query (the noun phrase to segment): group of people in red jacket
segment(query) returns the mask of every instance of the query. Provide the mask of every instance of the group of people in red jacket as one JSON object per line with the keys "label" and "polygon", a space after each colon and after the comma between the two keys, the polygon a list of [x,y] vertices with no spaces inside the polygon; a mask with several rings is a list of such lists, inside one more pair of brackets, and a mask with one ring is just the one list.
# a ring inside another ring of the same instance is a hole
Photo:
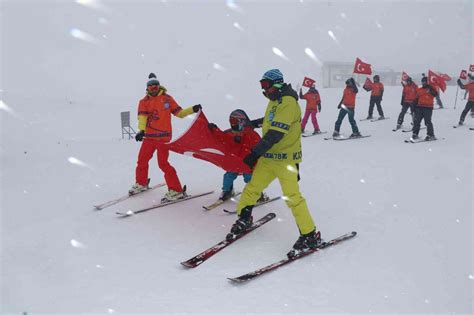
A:
{"label": "group of people in red jacket", "polygon": [[[148,163],[155,151],[158,151],[158,165],[164,173],[169,190],[164,199],[170,201],[182,198],[185,194],[175,170],[168,162],[168,151],[160,145],[171,140],[171,114],[180,118],[198,112],[203,107],[199,104],[182,109],[156,78],[155,74],[150,74],[147,84],[147,95],[140,101],[138,113],[140,131],[136,136],[136,141],[144,141],[139,153],[136,171],[136,182],[129,191],[130,195],[148,189]],[[412,139],[417,139],[420,128],[421,121],[424,120],[427,127],[427,135],[425,140],[435,140],[434,127],[431,119],[435,98],[439,97],[438,89],[428,83],[428,78],[424,75],[419,88],[409,76],[403,84],[401,104],[402,108],[397,121],[397,129],[401,128],[406,113],[409,108],[412,115],[413,132]],[[243,157],[262,139],[254,130],[261,122],[257,120],[251,121],[244,110],[238,109],[231,112],[229,118],[230,128],[223,131],[211,122],[208,126],[214,136],[220,139],[222,143],[226,143],[233,149],[240,150],[236,154]],[[351,137],[360,137],[361,135],[354,117],[356,104],[357,84],[353,78],[349,78],[343,91],[343,95],[338,107],[340,109],[332,137],[338,137],[343,118],[347,115],[352,128]],[[304,95],[301,88],[299,94],[300,99],[306,100],[306,108],[301,123],[301,129],[303,134],[310,116],[314,129],[313,134],[321,133],[316,115],[321,111],[321,97],[314,83]],[[371,92],[367,119],[372,119],[373,110],[376,105],[380,120],[385,118],[381,103],[385,87],[377,74],[373,78],[374,82],[364,89]],[[463,124],[465,118],[469,111],[474,112],[474,76],[469,75],[469,83],[463,84],[459,78],[457,82],[461,89],[465,89],[470,95],[460,118],[459,125]],[[230,172],[225,172],[223,181],[222,193],[219,199],[226,200],[234,195],[233,183],[239,174]],[[246,183],[250,181],[252,174],[242,174]],[[262,193],[261,200],[267,199],[266,194]]]}

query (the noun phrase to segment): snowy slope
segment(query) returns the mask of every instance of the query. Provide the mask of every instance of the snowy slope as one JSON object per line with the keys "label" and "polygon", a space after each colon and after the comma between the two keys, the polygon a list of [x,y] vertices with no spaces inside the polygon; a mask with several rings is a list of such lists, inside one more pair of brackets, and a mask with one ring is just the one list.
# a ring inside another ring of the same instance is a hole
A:
{"label": "snowy slope", "polygon": [[[0,312],[4,314],[189,313],[472,313],[473,284],[472,242],[473,210],[473,132],[465,128],[453,129],[465,104],[460,95],[454,111],[455,88],[451,86],[442,97],[448,109],[434,111],[435,134],[446,140],[412,145],[402,142],[411,134],[392,131],[400,109],[401,87],[386,87],[383,104],[388,120],[373,123],[357,121],[361,132],[372,137],[353,141],[324,141],[321,136],[304,138],[301,188],[324,239],[329,239],[354,230],[358,232],[357,238],[305,258],[244,285],[230,284],[226,277],[239,275],[283,258],[299,235],[290,211],[282,200],[254,210],[255,218],[271,211],[278,217],[191,271],[178,264],[221,240],[236,218],[217,209],[205,213],[200,206],[216,200],[224,173],[209,163],[172,153],[169,159],[192,194],[214,189],[216,194],[120,220],[114,211],[141,208],[160,201],[164,188],[149,192],[102,211],[94,211],[91,205],[123,195],[134,182],[134,171],[139,143],[120,139],[119,111],[130,110],[133,117],[149,71],[158,71],[162,82],[183,106],[201,103],[208,118],[223,127],[232,109],[243,108],[254,118],[263,115],[266,102],[257,85],[262,72],[271,67],[279,67],[294,86],[305,75],[320,72],[304,55],[288,61],[271,53],[275,41],[290,56],[297,56],[290,46],[304,52],[303,34],[281,42],[269,36],[270,30],[260,27],[264,11],[243,6],[244,14],[231,5],[211,5],[207,13],[217,19],[207,23],[192,5],[164,3],[143,9],[144,4],[132,9],[121,2],[96,11],[73,4],[48,4],[29,11],[26,3],[5,5],[3,43],[1,100],[1,289]],[[342,89],[320,89],[324,111],[318,115],[321,129],[332,132]],[[77,24],[95,34],[107,34],[108,41],[90,45],[71,38],[67,30]],[[299,20],[306,7],[294,11],[282,5],[271,8],[277,13],[287,12],[295,25],[287,31],[293,33],[313,22]],[[149,27],[175,25],[177,33],[166,32],[158,44],[147,43]],[[368,93],[361,90],[357,99],[356,118],[361,119],[367,115]],[[175,139],[188,127],[193,117],[173,119]],[[149,167],[153,185],[164,180],[153,159]],[[320,8],[319,14],[347,11],[342,4]],[[282,193],[276,181],[267,189],[270,196]],[[241,23],[253,37],[231,25],[238,19]],[[346,118],[340,131],[349,134],[350,128]],[[352,61],[356,56],[346,51],[342,57]],[[376,10],[389,11],[393,5],[384,4]],[[31,34],[29,44],[17,38]],[[162,20],[151,19],[163,11]],[[181,18],[187,23],[169,24]],[[466,118],[467,125],[474,126],[472,118]],[[240,177],[235,185],[244,188]],[[460,55],[467,53],[463,45]]]}
{"label": "snowy slope", "polygon": [[[255,210],[255,217],[274,210],[277,219],[228,248],[195,270],[184,270],[179,263],[218,241],[226,234],[235,218],[225,214],[219,209],[204,213],[200,205],[213,201],[217,194],[122,220],[116,218],[114,211],[139,208],[157,202],[164,190],[151,192],[100,212],[93,211],[91,205],[123,194],[133,182],[134,164],[139,146],[136,142],[114,138],[96,140],[55,133],[48,120],[35,124],[35,137],[28,136],[26,129],[4,139],[8,149],[3,152],[2,275],[3,306],[5,311],[27,311],[35,313],[106,312],[110,309],[120,313],[149,312],[328,312],[446,312],[469,313],[472,299],[472,130],[451,128],[461,109],[452,110],[452,88],[443,97],[450,109],[434,112],[435,132],[447,140],[415,145],[402,143],[409,135],[390,131],[399,110],[398,99],[401,88],[387,88],[383,105],[390,120],[373,123],[359,122],[360,129],[372,138],[344,142],[324,141],[321,136],[303,139],[304,158],[301,187],[323,237],[330,238],[355,229],[359,234],[355,239],[309,257],[243,286],[227,283],[226,276],[236,276],[282,258],[298,236],[291,213],[281,201]],[[171,160],[191,193],[220,188],[222,172],[211,165],[185,156],[172,155]],[[330,131],[337,113],[336,106],[341,90],[321,90],[324,106],[319,118],[322,129]],[[364,117],[368,96],[361,92],[358,102],[358,117]],[[65,119],[75,113],[73,108],[55,111],[53,121]],[[205,109],[226,118],[227,109],[205,104]],[[154,183],[163,181],[155,163],[151,163],[151,176]],[[6,118],[6,130],[12,130],[19,120]],[[31,122],[39,110],[32,109],[22,118]],[[279,186],[273,183],[268,191],[273,195],[280,194]],[[264,98],[256,94],[255,103],[264,108]],[[70,156],[84,162],[85,166],[69,163]],[[347,120],[341,131],[350,132]],[[71,121],[67,123],[79,128],[80,122]],[[191,120],[173,121],[184,125]]]}

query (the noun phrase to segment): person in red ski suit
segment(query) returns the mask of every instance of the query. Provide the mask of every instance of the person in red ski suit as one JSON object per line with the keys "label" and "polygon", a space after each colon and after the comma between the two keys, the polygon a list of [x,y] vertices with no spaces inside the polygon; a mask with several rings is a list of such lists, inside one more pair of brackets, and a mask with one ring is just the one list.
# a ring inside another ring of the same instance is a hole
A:
{"label": "person in red ski suit", "polygon": [[313,134],[319,133],[320,131],[316,115],[321,111],[321,102],[320,95],[314,84],[309,88],[307,93],[303,94],[300,87],[299,95],[300,99],[305,99],[307,103],[305,113],[302,120],[301,128],[303,134],[305,131],[305,127],[307,123],[309,116],[311,116],[312,123],[314,128]]}
{"label": "person in red ski suit", "polygon": [[136,141],[142,142],[138,157],[136,169],[136,182],[129,191],[129,194],[135,194],[148,189],[148,175],[149,161],[153,156],[154,152],[157,151],[158,166],[163,171],[168,190],[162,201],[169,201],[183,198],[185,194],[175,169],[168,161],[169,151],[162,144],[169,142],[172,138],[172,132],[171,115],[181,118],[197,112],[202,109],[200,104],[183,109],[179,106],[172,96],[168,94],[166,89],[157,79],[155,74],[150,73],[147,85],[147,94],[144,98],[140,100],[138,107],[138,132],[135,137]]}

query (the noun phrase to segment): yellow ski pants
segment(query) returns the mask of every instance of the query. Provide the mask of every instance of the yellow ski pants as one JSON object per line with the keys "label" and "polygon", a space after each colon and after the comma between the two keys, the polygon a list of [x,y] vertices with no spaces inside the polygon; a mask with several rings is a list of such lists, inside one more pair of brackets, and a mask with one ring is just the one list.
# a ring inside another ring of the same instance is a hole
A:
{"label": "yellow ski pants", "polygon": [[315,229],[315,225],[306,203],[306,201],[301,194],[299,190],[299,186],[297,178],[298,172],[295,163],[290,163],[286,161],[276,161],[265,158],[260,158],[253,171],[252,178],[247,184],[244,189],[240,200],[237,207],[237,214],[240,215],[242,209],[248,206],[255,205],[260,196],[262,191],[276,178],[279,180],[283,194],[283,198],[288,206],[292,211],[294,217],[301,234],[307,234]]}

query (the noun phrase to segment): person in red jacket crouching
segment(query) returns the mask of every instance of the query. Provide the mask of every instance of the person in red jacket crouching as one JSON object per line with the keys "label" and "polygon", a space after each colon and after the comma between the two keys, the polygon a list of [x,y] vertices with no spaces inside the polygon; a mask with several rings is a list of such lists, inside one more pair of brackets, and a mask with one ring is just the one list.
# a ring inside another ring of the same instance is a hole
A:
{"label": "person in red jacket crouching", "polygon": [[[213,136],[226,145],[228,151],[243,158],[249,154],[250,154],[251,150],[261,139],[260,135],[254,131],[252,123],[246,113],[242,109],[237,109],[232,111],[229,117],[229,121],[231,128],[223,131],[218,128],[216,124],[212,123],[208,123],[208,127],[212,132]],[[227,171],[223,177],[222,193],[219,199],[225,201],[236,195],[233,186],[234,180],[241,174]],[[252,179],[252,173],[243,173],[244,182],[247,183]],[[266,201],[268,198],[263,191],[258,202]]]}

